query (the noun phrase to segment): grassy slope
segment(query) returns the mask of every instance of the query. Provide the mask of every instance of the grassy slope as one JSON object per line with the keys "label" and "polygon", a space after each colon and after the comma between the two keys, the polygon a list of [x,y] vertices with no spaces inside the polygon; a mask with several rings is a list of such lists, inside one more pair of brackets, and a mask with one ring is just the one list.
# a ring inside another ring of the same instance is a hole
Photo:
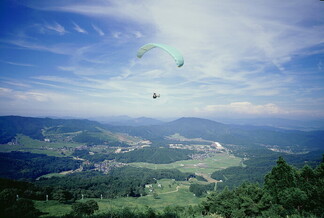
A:
{"label": "grassy slope", "polygon": [[[168,179],[163,179],[158,181],[163,187],[163,189],[159,188],[156,183],[152,186],[158,195],[158,199],[155,199],[150,193],[149,195],[137,198],[130,197],[113,199],[92,199],[98,202],[99,210],[95,213],[103,213],[108,211],[113,208],[129,207],[132,208],[144,208],[147,206],[161,211],[167,206],[176,206],[174,205],[182,206],[197,205],[204,199],[195,197],[193,195],[189,190],[189,182],[183,182],[175,181]],[[62,216],[72,211],[71,209],[71,205],[61,204],[53,200],[47,201],[34,201],[36,208],[47,214],[41,217],[52,216]],[[90,200],[86,198],[83,201]],[[148,193],[148,188],[146,188]],[[77,201],[82,202],[82,200]],[[171,187],[168,186],[171,184]]]}

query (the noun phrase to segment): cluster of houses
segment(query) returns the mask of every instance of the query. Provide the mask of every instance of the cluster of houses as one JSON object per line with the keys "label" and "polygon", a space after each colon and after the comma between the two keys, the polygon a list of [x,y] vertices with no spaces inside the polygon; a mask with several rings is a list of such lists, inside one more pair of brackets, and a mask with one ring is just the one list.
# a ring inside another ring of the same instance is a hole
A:
{"label": "cluster of houses", "polygon": [[284,149],[279,147],[278,145],[261,145],[263,146],[270,150],[275,152],[279,152],[289,154],[301,154],[306,152],[295,152],[288,147]]}
{"label": "cluster of houses", "polygon": [[106,160],[102,162],[97,164],[94,164],[95,168],[95,170],[100,171],[106,174],[108,174],[110,170],[112,170],[114,168],[126,166],[128,164],[117,162],[114,160]]}

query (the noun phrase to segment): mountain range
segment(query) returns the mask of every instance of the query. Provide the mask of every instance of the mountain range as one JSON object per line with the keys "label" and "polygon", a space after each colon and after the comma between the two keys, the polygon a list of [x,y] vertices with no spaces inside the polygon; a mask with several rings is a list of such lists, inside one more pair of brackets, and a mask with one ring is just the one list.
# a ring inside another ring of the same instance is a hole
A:
{"label": "mountain range", "polygon": [[[149,124],[140,126],[134,125],[120,126],[102,123],[95,121],[76,119],[65,119],[37,118],[13,116],[2,116],[0,119],[0,143],[7,143],[13,139],[18,134],[23,134],[35,139],[43,139],[42,130],[46,128],[60,127],[60,132],[94,131],[98,131],[98,127],[114,132],[120,132],[150,140],[153,142],[153,145],[161,146],[165,145],[169,140],[165,138],[176,133],[187,138],[201,138],[206,140],[210,140],[228,144],[247,145],[251,144],[279,146],[284,147],[307,147],[308,150],[324,149],[324,131],[312,131],[288,130],[277,128],[264,126],[236,125],[225,124],[206,119],[190,117],[185,117],[169,122],[158,122],[154,125]],[[147,121],[156,121],[144,118],[138,120]]]}

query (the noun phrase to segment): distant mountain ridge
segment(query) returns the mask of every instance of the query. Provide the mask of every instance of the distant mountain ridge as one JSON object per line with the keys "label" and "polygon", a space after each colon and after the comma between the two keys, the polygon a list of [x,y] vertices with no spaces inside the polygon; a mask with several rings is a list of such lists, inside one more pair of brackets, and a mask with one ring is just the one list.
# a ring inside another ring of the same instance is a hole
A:
{"label": "distant mountain ridge", "polygon": [[324,149],[324,131],[305,132],[296,130],[287,130],[271,127],[229,125],[206,119],[190,117],[184,117],[173,121],[159,125],[135,127],[113,127],[114,132],[115,131],[125,132],[129,134],[143,137],[154,141],[159,139],[161,140],[167,136],[177,133],[189,138],[200,138],[217,141],[229,144],[239,144],[243,145],[250,144],[263,144],[283,146],[305,146],[316,149],[320,148]]}
{"label": "distant mountain ridge", "polygon": [[209,119],[213,120],[227,124],[246,125],[263,126],[265,126],[294,130],[309,131],[311,131],[324,130],[324,120],[322,119],[310,120],[295,120],[291,119],[275,118],[253,118],[247,119],[215,118],[211,118]]}
{"label": "distant mountain ridge", "polygon": [[142,126],[159,125],[165,123],[161,121],[156,119],[145,117],[140,117],[138,118],[132,118],[120,120],[118,120],[107,122],[107,123],[111,125],[126,126]]}
{"label": "distant mountain ridge", "polygon": [[[229,125],[206,119],[191,117],[185,117],[169,122],[152,125],[129,126],[115,126],[108,124],[103,124],[96,121],[73,119],[66,119],[38,118],[11,116],[4,116],[0,118],[0,143],[6,143],[13,139],[18,134],[24,134],[33,138],[43,140],[42,129],[46,127],[60,126],[61,131],[71,132],[76,131],[98,131],[98,127],[106,129],[112,132],[121,132],[151,140],[155,146],[164,146],[169,142],[165,137],[178,133],[183,136],[189,138],[202,138],[207,140],[218,141],[222,143],[242,145],[257,144],[285,146],[285,147],[294,146],[305,146],[311,149],[324,149],[324,131],[318,131],[306,132],[295,130],[287,130],[270,127],[250,126]],[[147,118],[142,119],[147,121]]]}

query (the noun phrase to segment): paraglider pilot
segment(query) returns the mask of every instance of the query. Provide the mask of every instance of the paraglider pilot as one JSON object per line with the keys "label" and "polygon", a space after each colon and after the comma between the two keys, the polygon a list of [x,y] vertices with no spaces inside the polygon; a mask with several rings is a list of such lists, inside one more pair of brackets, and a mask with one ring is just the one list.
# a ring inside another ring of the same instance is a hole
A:
{"label": "paraglider pilot", "polygon": [[160,94],[153,93],[153,99],[157,99],[155,98],[160,97]]}

